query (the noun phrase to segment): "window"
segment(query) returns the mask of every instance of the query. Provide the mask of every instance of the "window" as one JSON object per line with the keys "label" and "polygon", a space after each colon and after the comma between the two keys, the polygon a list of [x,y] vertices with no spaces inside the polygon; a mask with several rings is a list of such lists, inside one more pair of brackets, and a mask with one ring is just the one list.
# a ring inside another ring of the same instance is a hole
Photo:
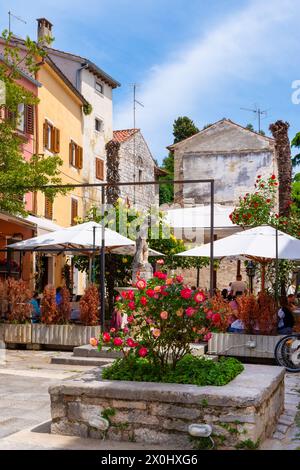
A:
{"label": "window", "polygon": [[103,129],[103,121],[101,119],[95,118],[95,129],[97,132],[101,132]]}
{"label": "window", "polygon": [[78,203],[77,199],[71,198],[71,226],[76,225],[77,222],[76,219],[78,216]]}
{"label": "window", "polygon": [[95,87],[96,91],[102,94],[103,94],[103,86],[100,82],[96,81],[95,83]]}
{"label": "window", "polygon": [[60,149],[60,131],[49,122],[46,120],[44,123],[43,130],[44,148],[54,153],[59,153]]}
{"label": "window", "polygon": [[52,220],[53,218],[53,203],[49,198],[45,197],[45,218]]}
{"label": "window", "polygon": [[139,169],[138,176],[138,181],[141,182],[142,180],[142,171],[143,170]]}
{"label": "window", "polygon": [[104,161],[102,159],[98,158],[96,158],[96,178],[100,180],[104,180]]}
{"label": "window", "polygon": [[23,103],[22,103],[18,105],[18,115],[16,129],[22,132],[26,131],[25,130],[25,107]]}
{"label": "window", "polygon": [[83,168],[83,149],[72,140],[71,140],[69,144],[69,161],[70,165],[74,167],[74,168],[81,169]]}

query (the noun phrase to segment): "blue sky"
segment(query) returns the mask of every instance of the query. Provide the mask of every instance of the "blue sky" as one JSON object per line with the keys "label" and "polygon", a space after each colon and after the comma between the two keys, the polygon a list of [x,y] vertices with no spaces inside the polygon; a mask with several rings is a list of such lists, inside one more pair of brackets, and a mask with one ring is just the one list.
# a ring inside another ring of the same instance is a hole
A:
{"label": "blue sky", "polygon": [[300,104],[292,104],[292,82],[300,78],[300,29],[298,24],[300,0],[193,0],[84,0],[42,0],[37,1],[9,0],[0,4],[1,30],[8,26],[8,9],[25,20],[28,24],[12,19],[12,32],[22,35],[36,36],[36,17],[45,16],[54,24],[54,47],[83,55],[91,59],[120,82],[123,86],[114,92],[114,128],[127,128],[133,125],[131,84],[136,81],[139,85],[137,98],[145,105],[137,110],[137,126],[141,128],[155,157],[160,161],[167,153],[166,146],[172,142],[172,125],[175,118],[183,114],[191,117],[199,127],[226,117],[244,125],[250,122],[257,128],[255,116],[239,108],[244,107],[251,108],[257,104],[263,109],[268,109],[268,115],[262,122],[262,128],[267,132],[269,123],[281,118],[291,123],[290,138],[300,129]]}

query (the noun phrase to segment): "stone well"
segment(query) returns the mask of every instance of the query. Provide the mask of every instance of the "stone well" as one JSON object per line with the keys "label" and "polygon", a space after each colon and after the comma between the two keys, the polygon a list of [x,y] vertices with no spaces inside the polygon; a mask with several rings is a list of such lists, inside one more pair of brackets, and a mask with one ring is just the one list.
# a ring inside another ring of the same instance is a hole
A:
{"label": "stone well", "polygon": [[[59,385],[50,387],[52,423],[51,428],[52,433],[85,437],[100,438],[106,437],[111,440],[138,442],[166,445],[184,449],[196,447],[198,442],[192,441],[188,433],[188,426],[193,423],[211,423],[213,430],[212,436],[218,448],[233,448],[243,441],[250,440],[255,443],[272,435],[284,405],[284,369],[277,367],[254,365],[245,365],[245,370],[231,382],[225,386],[210,386],[200,387],[192,385],[149,383],[121,381],[101,381],[101,371],[95,369],[72,380],[66,380]],[[107,430],[102,416],[107,417],[110,411],[109,426]]]}

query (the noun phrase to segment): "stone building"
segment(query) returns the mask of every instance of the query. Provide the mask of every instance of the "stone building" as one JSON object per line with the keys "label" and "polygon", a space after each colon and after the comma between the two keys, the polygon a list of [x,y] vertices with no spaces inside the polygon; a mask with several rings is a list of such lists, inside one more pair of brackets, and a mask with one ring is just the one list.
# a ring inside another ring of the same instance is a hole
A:
{"label": "stone building", "polygon": [[[234,205],[238,202],[239,196],[252,191],[257,175],[268,177],[273,173],[277,173],[273,139],[249,130],[227,119],[222,119],[191,137],[168,147],[168,149],[174,151],[175,179],[215,179],[215,203]],[[175,186],[175,201],[184,206],[189,203],[196,204],[210,204],[210,185],[205,183],[201,184],[188,183],[184,185],[180,184]]]}
{"label": "stone building", "polygon": [[[245,128],[227,119],[222,119],[191,137],[167,148],[174,152],[174,171],[176,180],[211,179],[215,181],[214,201],[216,205],[226,206],[234,208],[237,204],[240,196],[248,192],[253,192],[257,175],[268,178],[272,173],[277,174],[277,169],[274,144],[274,140]],[[175,185],[175,202],[185,208],[202,205],[206,206],[210,204],[210,184],[204,184],[187,183]],[[244,280],[247,280],[244,262],[231,259],[222,259],[218,268],[215,273],[215,287],[221,289],[227,286],[229,282],[234,280],[237,273],[242,273]],[[214,235],[215,240],[223,238],[236,231],[242,230],[239,226],[230,227],[215,226]],[[200,287],[209,288],[209,268],[202,268],[200,274]],[[185,280],[196,285],[196,270],[185,271]],[[202,229],[202,241],[195,244],[209,243],[210,239],[208,224],[206,224],[206,228]],[[193,240],[188,240],[193,244]]]}
{"label": "stone building", "polygon": [[[113,132],[113,139],[120,143],[119,156],[119,173],[121,182],[132,182],[155,181],[160,174],[165,174],[158,167],[142,134],[140,129],[127,129],[125,130],[117,130]],[[148,209],[152,204],[159,205],[159,189],[158,185],[149,185],[147,186],[120,186],[120,197],[126,201],[132,206],[142,209]]]}

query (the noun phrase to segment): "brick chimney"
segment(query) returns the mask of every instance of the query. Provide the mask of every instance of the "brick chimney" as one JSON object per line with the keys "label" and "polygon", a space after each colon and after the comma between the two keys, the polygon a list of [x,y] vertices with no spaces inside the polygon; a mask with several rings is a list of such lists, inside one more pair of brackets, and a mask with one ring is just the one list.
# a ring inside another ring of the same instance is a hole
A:
{"label": "brick chimney", "polygon": [[37,34],[38,36],[38,40],[42,41],[47,37],[53,37],[52,34],[52,26],[53,26],[51,22],[45,18],[39,18],[37,19],[38,25],[38,30]]}

